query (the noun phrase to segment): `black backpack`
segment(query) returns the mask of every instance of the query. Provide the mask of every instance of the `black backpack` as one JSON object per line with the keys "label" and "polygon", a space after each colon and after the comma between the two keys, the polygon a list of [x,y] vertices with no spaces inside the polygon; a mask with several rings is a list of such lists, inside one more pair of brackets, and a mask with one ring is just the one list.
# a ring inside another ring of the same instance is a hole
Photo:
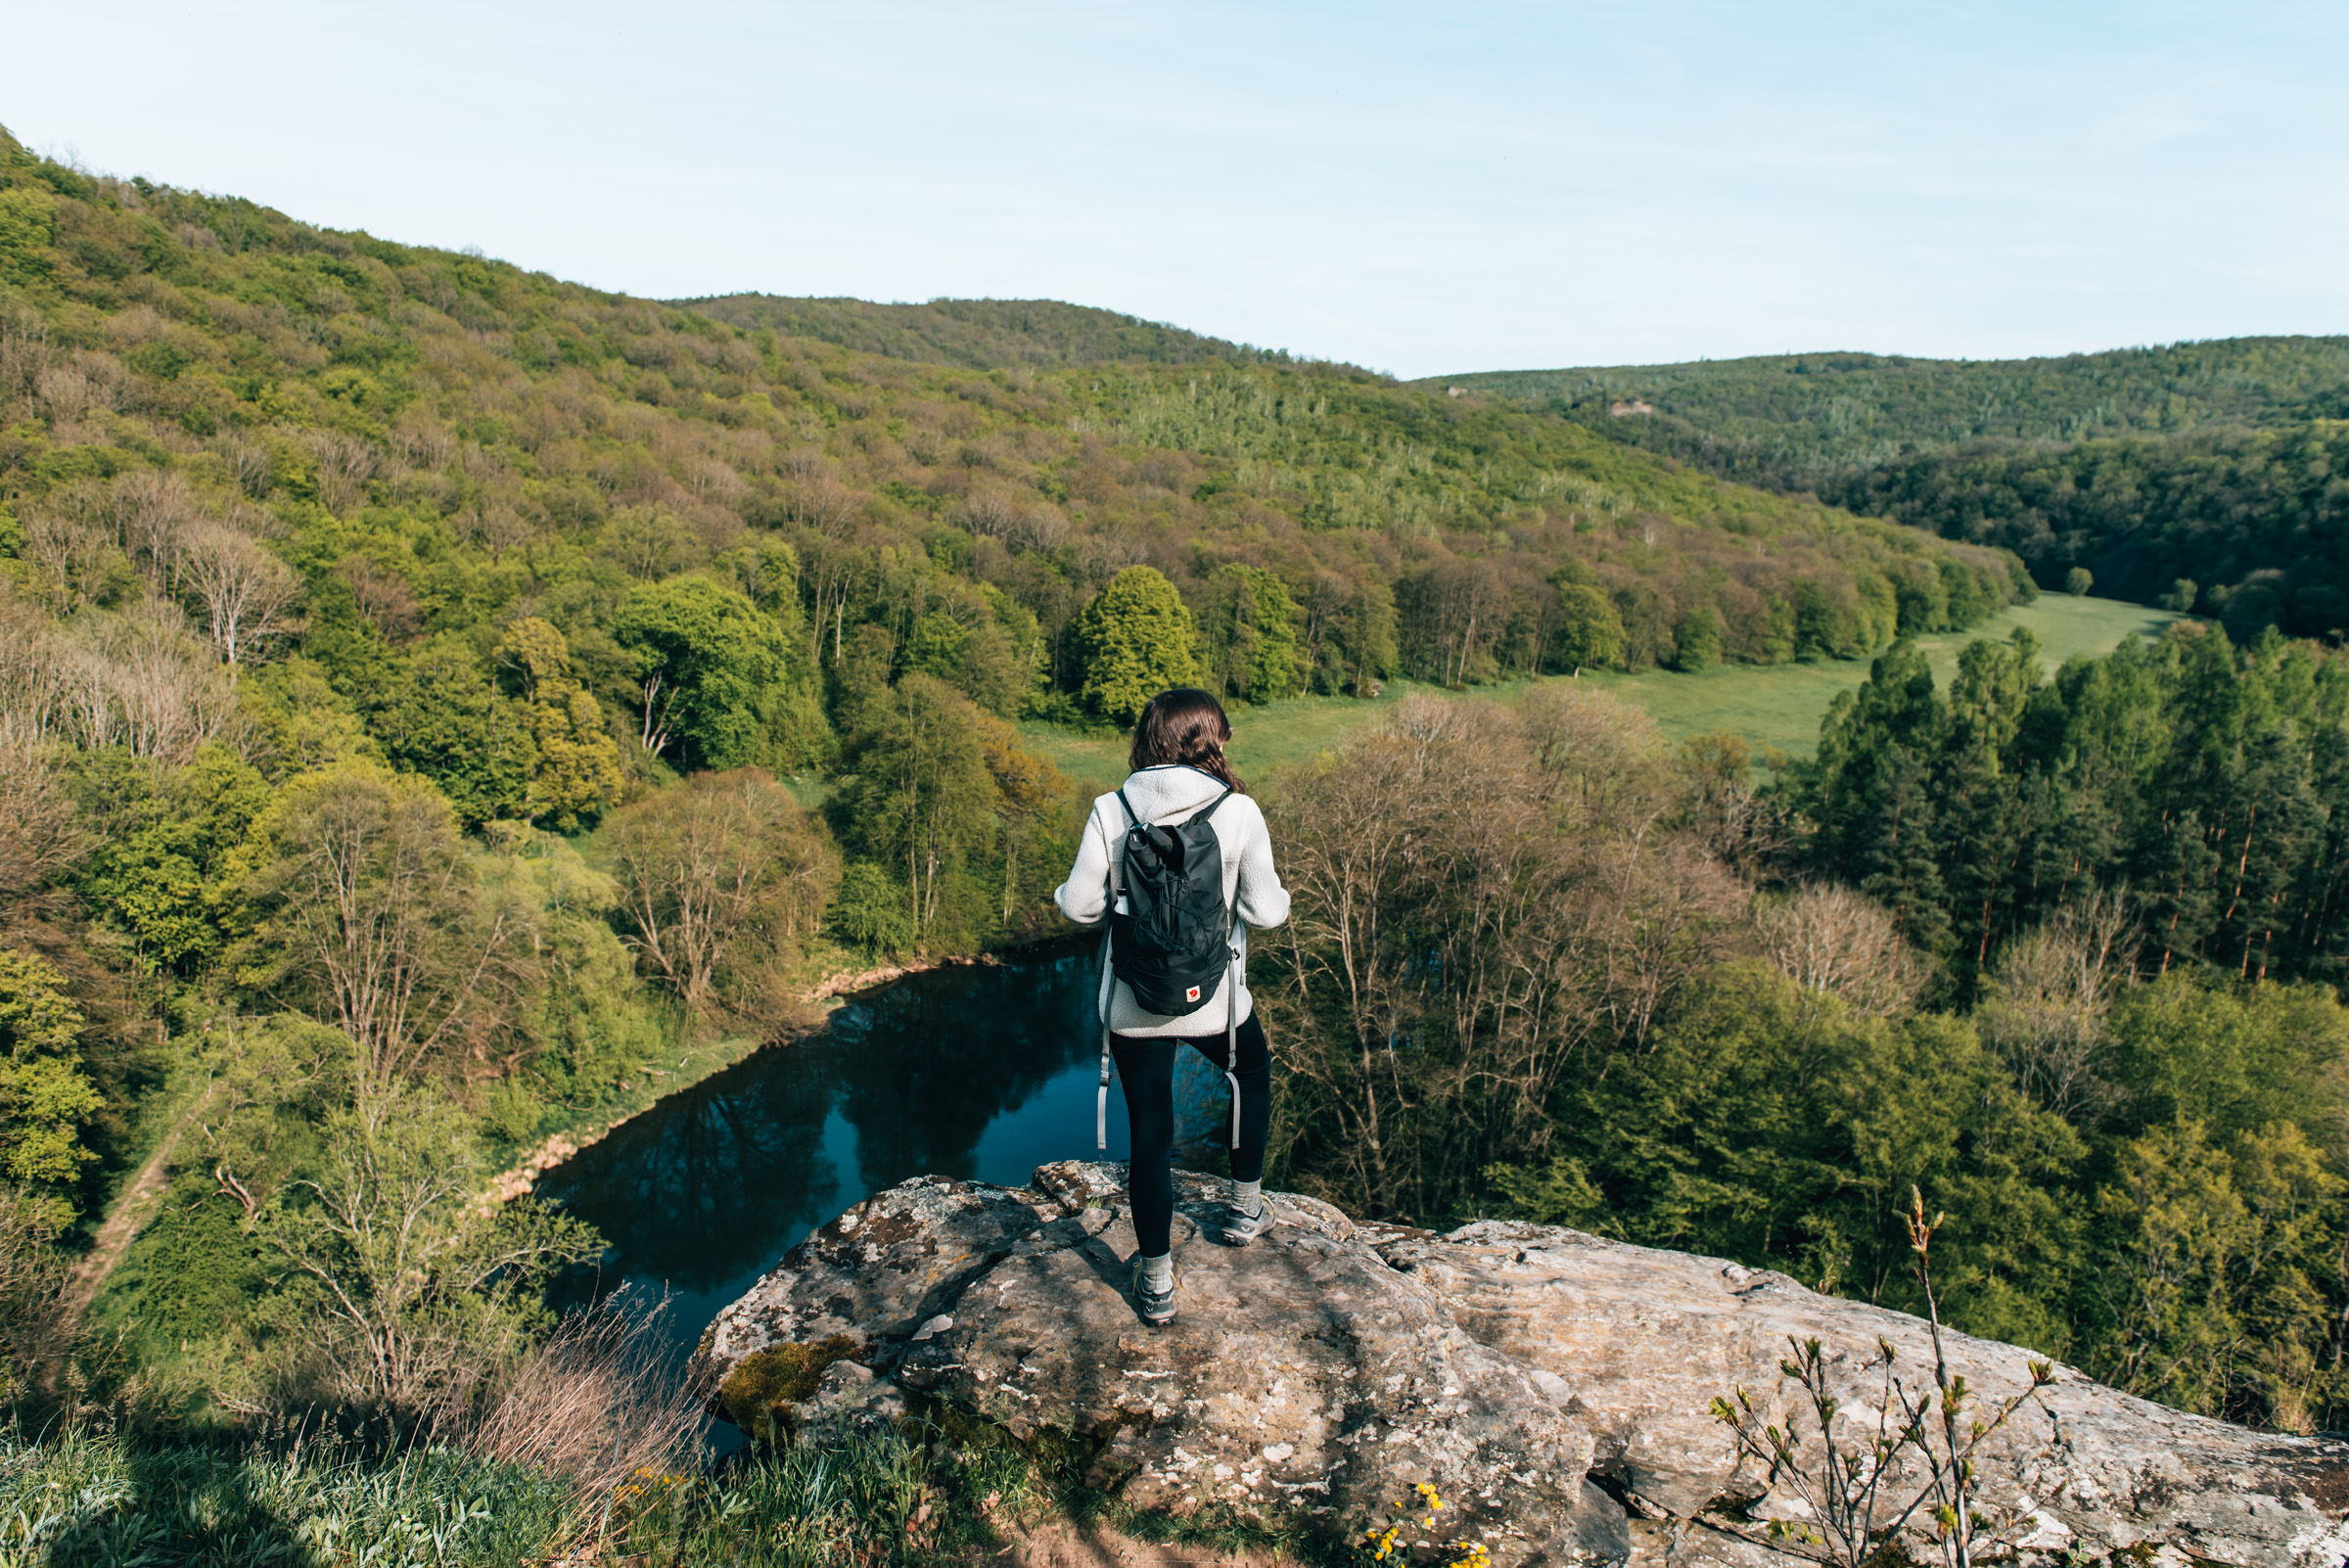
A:
{"label": "black backpack", "polygon": [[1234,955],[1228,944],[1231,922],[1224,900],[1221,847],[1210,820],[1230,790],[1178,825],[1152,825],[1141,820],[1120,789],[1117,796],[1131,824],[1126,834],[1122,898],[1109,915],[1111,967],[1141,1007],[1160,1016],[1185,1016],[1212,1000]]}

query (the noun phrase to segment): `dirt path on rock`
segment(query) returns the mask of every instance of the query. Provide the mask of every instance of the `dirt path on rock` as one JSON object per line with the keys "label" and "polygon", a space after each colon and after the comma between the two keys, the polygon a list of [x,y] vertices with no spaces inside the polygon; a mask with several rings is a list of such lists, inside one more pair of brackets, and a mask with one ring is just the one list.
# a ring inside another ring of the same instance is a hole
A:
{"label": "dirt path on rock", "polygon": [[211,1098],[208,1087],[179,1118],[114,1203],[91,1247],[70,1275],[61,1300],[61,1329],[70,1337],[135,1238],[151,1219],[164,1189],[164,1174],[180,1140]]}

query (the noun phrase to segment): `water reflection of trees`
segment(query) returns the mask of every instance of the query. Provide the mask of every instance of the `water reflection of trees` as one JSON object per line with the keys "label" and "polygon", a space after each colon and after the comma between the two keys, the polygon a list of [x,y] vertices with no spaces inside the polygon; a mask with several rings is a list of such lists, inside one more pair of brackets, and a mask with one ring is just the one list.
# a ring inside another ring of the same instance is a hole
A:
{"label": "water reflection of trees", "polygon": [[[999,966],[957,966],[907,979],[843,1009],[826,1035],[800,1046],[762,1054],[657,1106],[561,1169],[544,1188],[601,1230],[616,1254],[605,1275],[666,1281],[692,1292],[716,1289],[771,1266],[791,1235],[832,1216],[866,1192],[923,1173],[975,1176],[976,1150],[989,1126],[1097,1050],[1090,962],[1065,949]],[[835,1109],[855,1132],[854,1176],[838,1168],[824,1131]]]}
{"label": "water reflection of trees", "polygon": [[857,1130],[858,1176],[868,1190],[927,1173],[972,1177],[980,1140],[992,1121],[1018,1108],[1057,1075],[1097,1055],[1098,1038],[1092,1012],[1094,974],[1082,956],[1064,951],[1033,961],[997,966],[956,967],[911,978],[858,1004],[858,1018],[835,1025],[842,1055],[842,1114]]}
{"label": "water reflection of trees", "polygon": [[756,1057],[662,1103],[565,1166],[545,1188],[600,1230],[614,1249],[617,1272],[627,1277],[668,1281],[689,1290],[706,1290],[772,1264],[789,1232],[828,1218],[846,1204],[839,1173],[824,1148],[824,1128],[834,1100],[833,1046],[810,1045]]}

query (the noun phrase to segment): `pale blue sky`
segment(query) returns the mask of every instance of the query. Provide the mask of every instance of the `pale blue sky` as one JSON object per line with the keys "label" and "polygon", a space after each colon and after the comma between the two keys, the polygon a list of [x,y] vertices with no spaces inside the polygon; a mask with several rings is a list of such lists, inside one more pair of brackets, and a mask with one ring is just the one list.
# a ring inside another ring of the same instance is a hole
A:
{"label": "pale blue sky", "polygon": [[942,295],[1060,298],[1405,374],[1841,348],[1986,357],[2253,333],[2348,331],[2349,6],[2004,4],[1092,5],[498,4],[120,0],[104,6],[14,5],[0,124],[96,169],[248,196],[315,222],[487,253],[592,285],[658,297],[746,290],[916,300]]}

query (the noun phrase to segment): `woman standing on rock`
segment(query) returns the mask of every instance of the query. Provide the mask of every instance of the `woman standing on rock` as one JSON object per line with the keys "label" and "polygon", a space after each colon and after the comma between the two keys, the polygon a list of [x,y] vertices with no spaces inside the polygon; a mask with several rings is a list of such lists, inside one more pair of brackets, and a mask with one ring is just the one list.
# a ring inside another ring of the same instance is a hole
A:
{"label": "woman standing on rock", "polygon": [[1269,1112],[1269,1051],[1245,984],[1246,930],[1278,927],[1289,915],[1290,899],[1274,869],[1266,822],[1225,760],[1230,724],[1215,695],[1180,687],[1152,698],[1134,726],[1128,778],[1120,790],[1096,799],[1070,876],[1054,897],[1066,916],[1083,926],[1109,922],[1099,1010],[1103,1030],[1102,1117],[1113,1056],[1128,1109],[1131,1158],[1128,1184],[1138,1246],[1132,1269],[1137,1311],[1146,1321],[1163,1324],[1176,1315],[1171,1239],[1174,1060],[1185,1043],[1206,1055],[1230,1082],[1235,1101],[1228,1138],[1232,1191],[1223,1239],[1241,1246],[1270,1227],[1274,1213],[1260,1189]]}

